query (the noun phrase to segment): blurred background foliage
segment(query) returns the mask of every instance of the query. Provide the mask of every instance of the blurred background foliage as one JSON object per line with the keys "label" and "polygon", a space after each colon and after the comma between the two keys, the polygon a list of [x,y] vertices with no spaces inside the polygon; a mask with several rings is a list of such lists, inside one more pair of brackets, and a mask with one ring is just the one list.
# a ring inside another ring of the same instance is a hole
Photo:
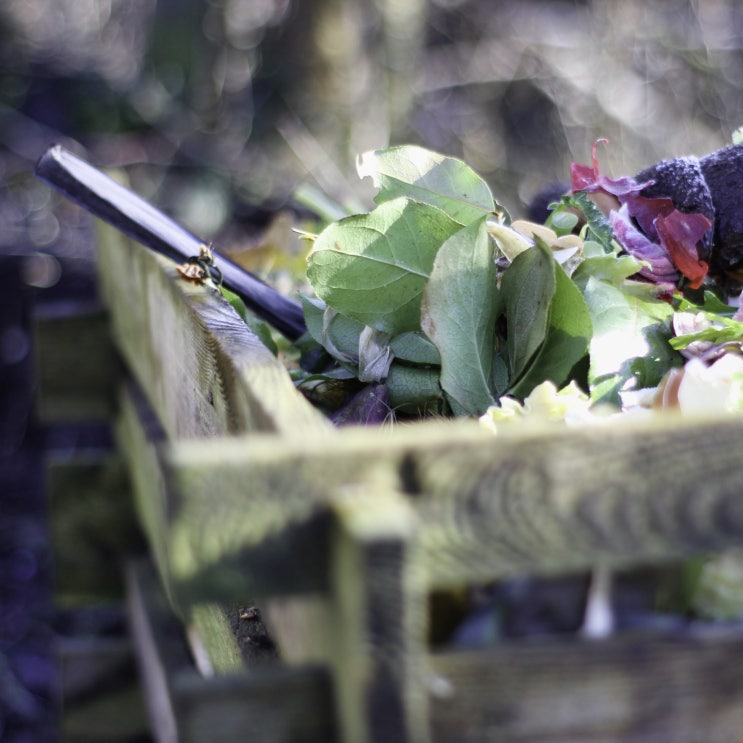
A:
{"label": "blurred background foliage", "polygon": [[[631,175],[659,158],[692,153],[701,155],[729,142],[733,130],[743,123],[743,8],[733,0],[592,0],[166,0],[4,0],[0,5],[0,122],[3,187],[6,193],[51,142],[68,139],[81,144],[98,165],[127,165],[136,188],[203,235],[232,237],[237,224],[257,224],[288,203],[299,184],[308,184],[344,204],[368,204],[369,186],[355,176],[354,158],[360,151],[408,141],[463,158],[488,180],[499,200],[515,214],[523,214],[532,195],[547,183],[568,178],[570,160],[589,162],[592,140],[606,136],[611,143],[601,154],[606,172]],[[27,235],[44,194],[32,191],[3,243],[20,229]],[[41,247],[56,234],[48,223],[29,232]]]}

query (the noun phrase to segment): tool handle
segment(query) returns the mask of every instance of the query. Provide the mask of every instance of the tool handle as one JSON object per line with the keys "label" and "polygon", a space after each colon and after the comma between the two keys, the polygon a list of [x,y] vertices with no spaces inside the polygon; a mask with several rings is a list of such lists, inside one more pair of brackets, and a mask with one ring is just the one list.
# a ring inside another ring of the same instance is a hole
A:
{"label": "tool handle", "polygon": [[[130,237],[148,247],[179,262],[198,255],[203,241],[164,213],[96,168],[59,145],[54,145],[42,156],[36,167],[36,175],[93,214],[117,228]],[[306,330],[302,308],[298,302],[281,294],[255,276],[224,256],[213,251],[226,288],[238,295],[250,310],[291,340],[299,338]]]}

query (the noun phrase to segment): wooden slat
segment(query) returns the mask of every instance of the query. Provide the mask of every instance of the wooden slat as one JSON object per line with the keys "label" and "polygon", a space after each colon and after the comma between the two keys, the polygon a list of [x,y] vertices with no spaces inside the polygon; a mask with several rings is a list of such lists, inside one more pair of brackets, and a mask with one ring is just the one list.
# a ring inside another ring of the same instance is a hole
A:
{"label": "wooden slat", "polygon": [[423,677],[426,628],[426,602],[418,569],[415,538],[415,518],[410,505],[402,495],[365,485],[354,492],[346,490],[336,494],[333,501],[332,605],[335,611],[331,626],[330,662],[334,672],[342,739],[356,743],[423,743],[428,740],[427,700],[422,682]]}
{"label": "wooden slat", "polygon": [[280,447],[272,436],[182,444],[169,448],[164,462],[170,497],[166,535],[170,550],[172,575],[186,594],[229,592],[232,580],[245,591],[266,591],[259,574],[274,575],[273,591],[301,589],[299,574],[287,575],[301,553],[306,591],[316,587],[322,564],[320,527],[330,492],[343,485],[385,481],[390,488],[409,493],[420,520],[420,540],[428,585],[437,586],[489,580],[521,572],[555,573],[583,569],[597,564],[628,565],[739,545],[743,536],[743,505],[739,485],[740,448],[743,441],[743,418],[732,416],[708,420],[670,418],[581,429],[543,429],[492,437],[474,424],[419,424],[394,430],[346,430],[332,442],[283,437]]}
{"label": "wooden slat", "polygon": [[34,342],[37,383],[36,408],[40,420],[47,424],[110,419],[114,413],[117,383],[121,373],[121,366],[110,338],[108,315],[100,305],[80,304],[65,302],[39,307],[34,322]]}
{"label": "wooden slat", "polygon": [[[162,464],[173,445],[167,442],[142,397],[133,386],[122,397],[117,437],[131,474],[138,512],[169,594],[175,606],[182,610],[190,604],[214,601],[243,601],[261,596],[324,590],[328,585],[328,515],[318,513],[306,521],[298,517],[296,529],[291,523],[281,524],[276,538],[254,543],[242,542],[233,554],[223,550],[211,567],[205,563],[193,578],[194,585],[184,593],[184,581],[179,579],[174,560],[179,548],[172,529],[173,508],[178,508],[178,498]],[[246,512],[236,517],[241,523],[252,509],[247,499],[243,497]],[[301,554],[301,570],[296,560]]]}
{"label": "wooden slat", "polygon": [[261,668],[260,672],[235,674],[205,679],[198,674],[189,656],[177,621],[171,613],[154,571],[146,562],[132,563],[128,573],[130,617],[155,739],[159,743],[229,743],[247,739],[269,743],[335,743],[336,737],[329,674],[318,667],[290,668],[279,665]]}
{"label": "wooden slat", "polygon": [[[196,286],[178,277],[174,263],[134,243],[108,225],[98,223],[99,269],[102,292],[111,313],[113,332],[119,350],[147,396],[166,437],[174,441],[184,438],[203,438],[258,431],[279,433],[300,432],[312,436],[321,436],[332,431],[330,423],[298,394],[283,364],[270,353],[211,285]],[[156,494],[164,492],[151,465],[153,451],[140,439],[139,444],[142,462],[133,466],[136,472],[139,509],[167,586],[171,587],[167,568],[169,545],[162,535],[167,507]],[[223,630],[226,625],[215,606],[197,611],[192,620],[206,647],[215,651],[214,666],[224,670],[235,652],[223,652],[230,642]],[[275,614],[274,627],[281,634],[280,620]],[[140,455],[134,451],[129,461],[138,462]],[[221,570],[211,577],[223,582]],[[297,617],[305,611],[300,606],[293,614]],[[266,614],[272,614],[270,605],[265,605]]]}
{"label": "wooden slat", "polygon": [[199,604],[192,607],[189,618],[188,635],[191,641],[192,652],[204,653],[206,657],[201,661],[207,666],[200,669],[203,675],[225,674],[244,670],[243,658],[234,632],[221,605],[213,604]]}
{"label": "wooden slat", "polygon": [[167,496],[159,462],[159,448],[165,445],[165,432],[139,390],[133,383],[122,389],[119,417],[117,421],[116,436],[119,449],[128,469],[137,515],[148,540],[155,561],[165,582],[165,589],[169,589],[168,577],[170,573],[169,553],[165,536],[167,520]]}
{"label": "wooden slat", "polygon": [[743,652],[743,636],[740,626],[725,628],[707,626],[688,633],[621,636],[598,642],[542,640],[468,652],[451,652],[431,657],[431,665],[438,678],[432,688],[439,690],[431,702],[431,727],[433,740],[442,743],[541,743],[546,740],[585,743],[719,743],[740,740],[743,727],[743,666],[735,661]]}
{"label": "wooden slat", "polygon": [[178,277],[174,263],[132,242],[107,225],[98,224],[100,280],[104,297],[111,314],[113,331],[117,345],[150,401],[170,439],[197,438],[254,431],[275,432],[296,431],[315,436],[331,430],[329,422],[308,404],[296,390],[285,368],[248,328],[229,304],[211,285],[195,285]]}
{"label": "wooden slat", "polygon": [[418,491],[411,497],[421,520],[420,538],[429,585],[490,579],[528,570],[547,573],[591,567],[597,560],[620,565],[718,549],[740,543],[743,514],[737,484],[740,419],[732,417],[710,421],[663,421],[601,429],[601,438],[594,430],[546,432],[492,439],[474,426],[436,424],[394,431],[345,431],[329,449],[323,443],[285,438],[279,448],[272,437],[181,443],[162,450],[164,471],[144,479],[146,483],[168,482],[143,499],[161,518],[151,537],[168,556],[167,575],[178,583],[181,600],[224,600],[275,593],[322,590],[327,586],[327,514],[329,491],[341,485],[386,480],[389,487]]}

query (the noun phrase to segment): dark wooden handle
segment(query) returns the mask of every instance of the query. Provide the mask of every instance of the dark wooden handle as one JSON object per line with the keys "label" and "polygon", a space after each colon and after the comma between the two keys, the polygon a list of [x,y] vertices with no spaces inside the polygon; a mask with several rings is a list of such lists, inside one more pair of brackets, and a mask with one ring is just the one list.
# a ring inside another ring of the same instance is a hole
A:
{"label": "dark wooden handle", "polygon": [[[59,145],[55,145],[43,155],[37,165],[36,175],[96,216],[109,223],[140,243],[179,262],[198,255],[203,241],[158,209],[96,168]],[[218,267],[222,273],[224,286],[242,298],[248,308],[292,341],[300,337],[306,329],[303,313],[299,303],[281,294],[252,274],[215,251]]]}

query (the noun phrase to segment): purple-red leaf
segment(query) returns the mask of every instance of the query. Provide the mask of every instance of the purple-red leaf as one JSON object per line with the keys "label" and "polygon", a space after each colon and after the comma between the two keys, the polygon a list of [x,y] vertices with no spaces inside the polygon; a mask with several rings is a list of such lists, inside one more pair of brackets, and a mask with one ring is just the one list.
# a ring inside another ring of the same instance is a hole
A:
{"label": "purple-red leaf", "polygon": [[674,209],[668,216],[659,215],[655,221],[655,227],[662,242],[676,267],[690,282],[689,287],[698,288],[701,284],[708,271],[708,265],[705,261],[700,259],[698,247],[699,242],[711,225],[710,219],[701,214],[686,214]]}
{"label": "purple-red leaf", "polygon": [[643,267],[639,273],[644,277],[656,283],[675,283],[678,276],[677,270],[664,246],[651,240],[633,224],[626,204],[618,211],[613,211],[610,215],[610,222],[616,239],[629,254],[650,264],[649,267]]}
{"label": "purple-red leaf", "polygon": [[608,140],[598,138],[592,147],[592,167],[573,163],[571,167],[572,191],[602,192],[615,197],[622,206],[619,210],[610,212],[609,217],[615,238],[626,252],[651,265],[642,269],[639,274],[656,283],[673,283],[677,281],[679,272],[689,280],[691,288],[699,288],[708,271],[708,264],[700,256],[700,243],[711,226],[711,221],[702,213],[683,213],[676,208],[671,198],[662,196],[649,198],[641,195],[641,191],[655,182],[649,181],[640,184],[632,177],[611,178],[601,175],[598,162],[597,145]]}
{"label": "purple-red leaf", "polygon": [[571,163],[571,187],[573,191],[585,191],[590,192],[603,191],[616,197],[621,201],[625,201],[627,196],[638,193],[647,186],[651,185],[652,181],[641,183],[630,177],[612,178],[601,175],[598,161],[597,150],[598,144],[609,140],[603,139],[598,139],[593,143],[592,154],[592,167]]}

